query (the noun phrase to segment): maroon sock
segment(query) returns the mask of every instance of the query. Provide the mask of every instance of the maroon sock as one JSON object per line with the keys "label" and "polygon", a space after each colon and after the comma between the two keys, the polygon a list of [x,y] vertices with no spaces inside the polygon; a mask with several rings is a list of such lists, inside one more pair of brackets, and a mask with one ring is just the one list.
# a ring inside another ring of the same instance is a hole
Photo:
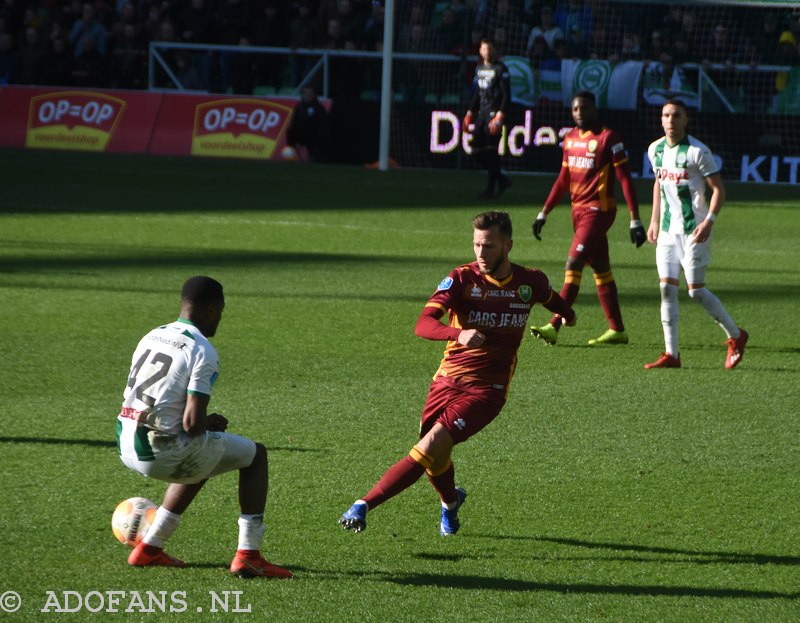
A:
{"label": "maroon sock", "polygon": [[604,283],[597,283],[597,292],[600,302],[609,324],[610,328],[616,331],[624,331],[624,326],[622,321],[621,312],[618,299],[618,294],[615,281],[611,280]]}
{"label": "maroon sock", "polygon": [[416,482],[425,471],[425,467],[407,455],[388,469],[368,494],[361,499],[367,503],[370,510],[398,494]]}
{"label": "maroon sock", "polygon": [[433,476],[428,473],[428,480],[437,492],[444,503],[448,504],[458,501],[455,484],[454,467],[451,461],[447,470],[437,476]]}
{"label": "maroon sock", "polygon": [[[580,289],[580,274],[577,275],[577,280],[568,274],[567,279],[563,285],[560,294],[561,298],[571,307],[576,299]],[[560,329],[562,322],[562,318],[560,315],[554,314],[550,322],[557,330]]]}

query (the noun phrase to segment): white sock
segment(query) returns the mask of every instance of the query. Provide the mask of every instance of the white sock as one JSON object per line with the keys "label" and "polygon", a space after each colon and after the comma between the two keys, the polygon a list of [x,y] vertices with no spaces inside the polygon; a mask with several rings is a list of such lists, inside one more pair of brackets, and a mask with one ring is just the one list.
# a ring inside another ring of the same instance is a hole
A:
{"label": "white sock", "polygon": [[701,304],[707,312],[720,326],[726,334],[727,338],[738,338],[740,333],[738,327],[730,317],[717,297],[705,287],[689,290],[689,296]]}
{"label": "white sock", "polygon": [[239,529],[238,550],[259,550],[264,536],[265,528],[263,521],[263,515],[257,515],[241,514],[238,520]]}
{"label": "white sock", "polygon": [[672,284],[660,282],[661,298],[661,319],[665,343],[665,349],[668,354],[677,358],[679,354],[678,345],[678,287]]}
{"label": "white sock", "polygon": [[172,512],[161,506],[157,509],[153,523],[143,539],[145,544],[163,548],[165,541],[176,531],[181,519],[181,515]]}
{"label": "white sock", "polygon": [[446,503],[442,501],[442,507],[448,510],[452,510],[456,508],[458,506],[458,502],[456,501],[452,503]]}

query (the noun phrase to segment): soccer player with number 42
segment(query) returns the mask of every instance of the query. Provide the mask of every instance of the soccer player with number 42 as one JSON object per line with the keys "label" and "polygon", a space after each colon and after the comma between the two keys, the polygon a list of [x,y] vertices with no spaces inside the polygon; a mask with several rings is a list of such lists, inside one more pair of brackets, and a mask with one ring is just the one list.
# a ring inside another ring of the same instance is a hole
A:
{"label": "soccer player with number 42", "polygon": [[[711,238],[713,226],[725,198],[725,188],[719,172],[719,168],[708,147],[686,132],[689,117],[686,107],[680,100],[668,100],[662,107],[661,121],[665,136],[652,143],[648,149],[648,156],[655,174],[653,193],[653,209],[647,236],[649,242],[657,244],[656,258],[661,290],[661,315],[666,351],[654,362],[645,364],[645,368],[680,368],[681,362],[678,347],[678,291],[680,271],[683,268],[690,298],[700,303],[712,319],[716,321],[726,334],[728,350],[725,361],[725,368],[732,369],[741,361],[749,333],[738,327],[728,314],[720,301],[705,285],[705,274],[711,258]],[[711,189],[710,202],[706,202],[706,185]]]}

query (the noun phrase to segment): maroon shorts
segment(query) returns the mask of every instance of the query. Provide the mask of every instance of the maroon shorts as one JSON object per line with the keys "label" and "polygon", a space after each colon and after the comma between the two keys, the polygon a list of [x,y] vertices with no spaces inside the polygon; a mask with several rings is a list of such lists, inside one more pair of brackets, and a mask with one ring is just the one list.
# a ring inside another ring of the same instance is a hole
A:
{"label": "maroon shorts", "polygon": [[500,390],[489,387],[484,388],[462,385],[450,378],[445,382],[440,378],[431,383],[426,403],[423,409],[420,428],[420,438],[427,434],[436,422],[441,423],[451,436],[455,444],[463,442],[487,426],[500,412],[505,402],[505,390]]}
{"label": "maroon shorts", "polygon": [[568,255],[581,260],[583,264],[592,264],[599,261],[609,263],[609,250],[607,233],[616,218],[616,210],[604,211],[587,209],[573,210],[572,217],[573,221],[574,235]]}

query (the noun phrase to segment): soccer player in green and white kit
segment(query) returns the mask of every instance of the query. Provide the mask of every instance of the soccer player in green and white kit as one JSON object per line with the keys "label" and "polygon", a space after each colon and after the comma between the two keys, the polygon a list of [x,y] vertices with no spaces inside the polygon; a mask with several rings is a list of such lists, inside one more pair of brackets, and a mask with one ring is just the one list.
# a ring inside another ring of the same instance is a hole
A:
{"label": "soccer player in green and white kit", "polygon": [[211,277],[197,276],[187,280],[182,287],[180,316],[176,321],[153,329],[141,339],[133,355],[122,407],[117,420],[117,435],[120,458],[127,467],[145,476],[169,483],[151,528],[130,554],[128,561],[133,566],[185,566],[183,561],[163,552],[164,543],[177,529],[182,515],[209,478],[230,471],[239,470],[239,501],[240,507],[238,548],[230,567],[231,572],[241,577],[291,578],[290,571],[266,561],[259,552],[264,533],[263,515],[266,503],[268,479],[267,449],[247,438],[225,432],[228,422],[222,415],[207,412],[213,385],[219,373],[218,355],[208,338],[215,336],[225,304],[222,285]]}
{"label": "soccer player in green and white kit", "polygon": [[[661,303],[661,314],[666,350],[655,362],[645,364],[645,368],[680,368],[681,362],[678,347],[678,292],[680,269],[684,270],[690,298],[700,303],[726,333],[728,350],[724,366],[731,370],[741,361],[749,333],[738,327],[728,314],[720,301],[705,285],[705,274],[711,258],[711,238],[713,226],[725,198],[725,190],[716,161],[708,147],[687,133],[688,115],[685,105],[678,100],[669,100],[663,105],[661,119],[665,136],[654,142],[648,147],[648,155],[655,174],[653,193],[653,209],[647,234],[649,242],[657,244],[657,266],[660,279]],[[710,201],[706,203],[706,185],[712,190]]]}

